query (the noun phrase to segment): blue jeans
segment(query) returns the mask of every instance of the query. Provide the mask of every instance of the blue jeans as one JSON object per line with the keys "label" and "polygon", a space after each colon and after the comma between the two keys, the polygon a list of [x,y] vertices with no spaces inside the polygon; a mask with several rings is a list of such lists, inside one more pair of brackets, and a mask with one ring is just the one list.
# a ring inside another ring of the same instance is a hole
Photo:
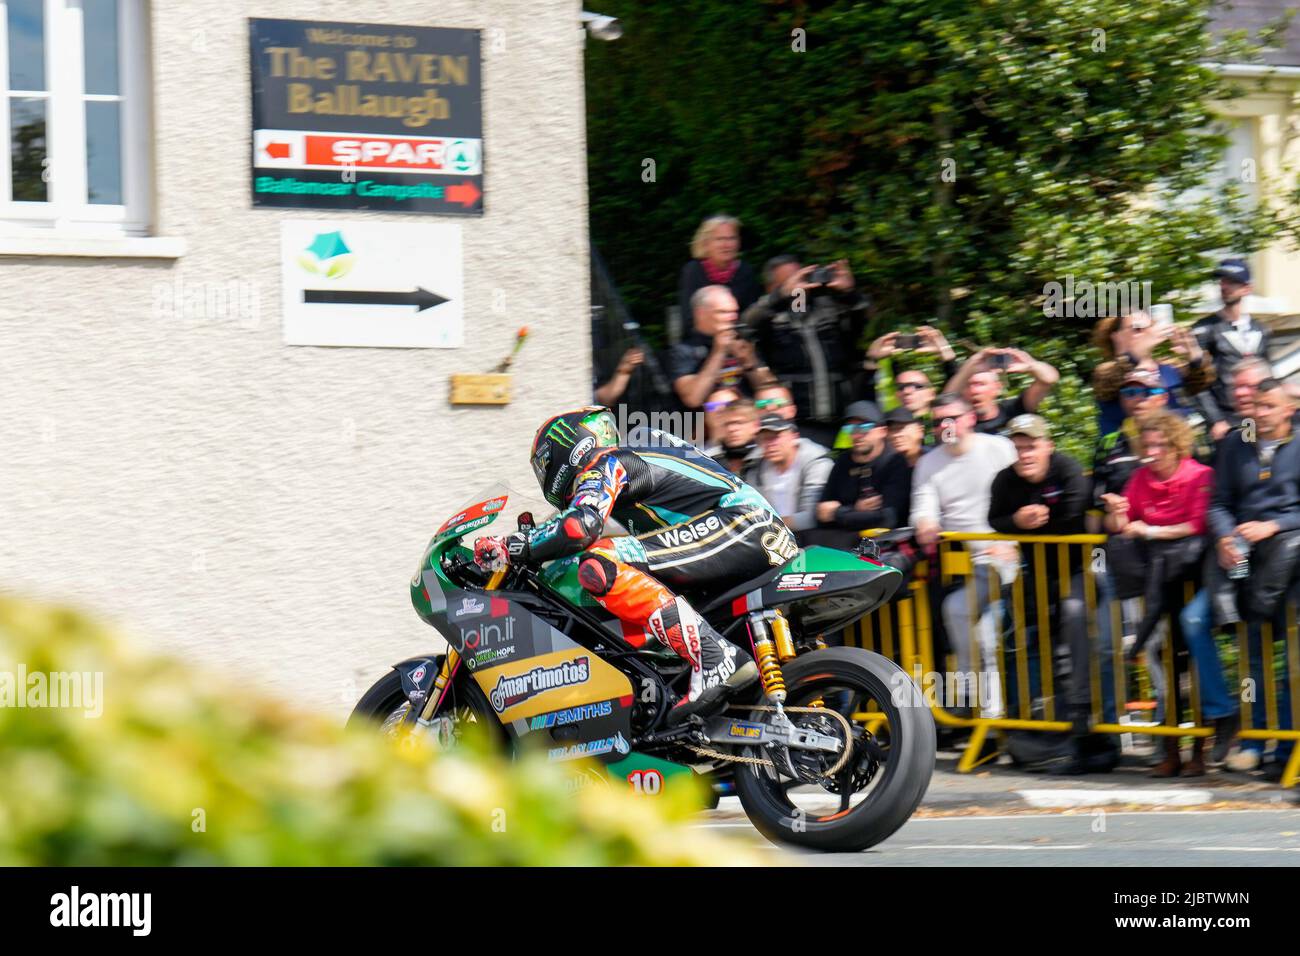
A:
{"label": "blue jeans", "polygon": [[1229,716],[1237,710],[1237,706],[1227,689],[1215,639],[1208,591],[1202,588],[1182,610],[1179,616],[1184,640],[1196,667],[1199,683],[1202,720],[1210,721]]}

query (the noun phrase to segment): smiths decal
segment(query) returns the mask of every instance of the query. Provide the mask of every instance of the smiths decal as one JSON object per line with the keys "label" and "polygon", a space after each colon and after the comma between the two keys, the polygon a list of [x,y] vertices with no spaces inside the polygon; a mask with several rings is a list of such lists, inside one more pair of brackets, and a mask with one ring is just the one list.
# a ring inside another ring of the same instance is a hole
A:
{"label": "smiths decal", "polygon": [[480,36],[477,30],[289,20],[251,19],[250,27],[253,122],[252,191],[254,205],[305,208],[354,208],[401,212],[482,215],[483,163]]}
{"label": "smiths decal", "polygon": [[490,702],[496,713],[502,713],[508,709],[524,702],[542,692],[586,683],[590,677],[589,659],[584,656],[574,660],[564,661],[553,667],[538,667],[522,674],[511,676],[502,675],[489,695]]}

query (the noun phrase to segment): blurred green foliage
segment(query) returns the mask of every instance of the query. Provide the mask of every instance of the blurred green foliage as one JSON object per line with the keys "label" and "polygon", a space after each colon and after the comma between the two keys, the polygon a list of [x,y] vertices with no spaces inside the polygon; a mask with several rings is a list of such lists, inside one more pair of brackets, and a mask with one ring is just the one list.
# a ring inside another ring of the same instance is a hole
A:
{"label": "blurred green foliage", "polygon": [[[1237,97],[1255,81],[1227,81],[1205,63],[1258,61],[1256,49],[1241,32],[1212,37],[1207,27],[1212,0],[698,0],[688,5],[640,0],[607,0],[601,11],[622,18],[627,31],[618,42],[586,44],[589,174],[592,234],[635,317],[649,327],[661,322],[700,219],[723,210],[743,219],[745,256],[757,268],[770,255],[792,251],[808,262],[845,257],[875,305],[876,332],[937,323],[950,337],[1025,348],[1083,384],[1099,357],[1086,341],[1092,318],[1047,318],[1042,307],[1048,282],[1151,282],[1155,301],[1172,301],[1184,320],[1215,258],[1227,250],[1245,254],[1296,227],[1295,211],[1265,182],[1253,207],[1223,165],[1227,138],[1209,103]],[[1071,447],[1087,447],[1093,412],[1085,390],[1063,384],[1049,411]],[[654,159],[654,182],[644,179],[645,159]]]}
{"label": "blurred green foliage", "polygon": [[641,799],[613,785],[573,788],[575,765],[553,765],[534,755],[511,762],[481,746],[434,753],[422,746],[399,746],[371,731],[348,732],[327,719],[226,683],[169,659],[142,652],[72,611],[0,599],[0,673],[103,673],[103,716],[87,718],[81,709],[0,707],[0,865],[712,865],[753,861],[747,852],[683,824],[698,804],[690,793]]}

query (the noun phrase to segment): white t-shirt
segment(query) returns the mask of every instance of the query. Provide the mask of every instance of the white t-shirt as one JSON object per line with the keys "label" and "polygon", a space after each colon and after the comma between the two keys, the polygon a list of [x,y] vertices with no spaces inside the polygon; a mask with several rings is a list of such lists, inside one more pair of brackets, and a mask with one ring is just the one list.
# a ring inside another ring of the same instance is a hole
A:
{"label": "white t-shirt", "polygon": [[[992,532],[988,519],[992,483],[997,474],[1015,462],[1017,457],[1014,443],[1005,437],[975,433],[969,436],[970,445],[965,454],[953,454],[950,445],[942,444],[929,451],[917,463],[913,478],[911,522],[917,524],[926,519],[937,522],[943,531],[976,532]],[[975,553],[988,549],[988,543],[970,542],[969,549]]]}

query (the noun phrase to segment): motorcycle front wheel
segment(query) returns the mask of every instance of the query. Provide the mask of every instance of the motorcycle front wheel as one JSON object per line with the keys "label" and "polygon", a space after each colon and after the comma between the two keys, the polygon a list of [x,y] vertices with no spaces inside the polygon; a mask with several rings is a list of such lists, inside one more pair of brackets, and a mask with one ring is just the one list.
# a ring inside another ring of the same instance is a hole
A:
{"label": "motorcycle front wheel", "polygon": [[[438,742],[444,746],[451,746],[472,727],[484,733],[491,743],[504,746],[506,735],[484,694],[473,680],[454,680],[449,693],[452,697],[442,708],[441,720],[437,729],[441,731]],[[395,670],[391,670],[367,690],[355,706],[347,722],[347,726],[374,726],[385,736],[397,736],[401,728],[413,726],[407,720],[411,704],[402,688],[401,675]],[[438,655],[432,659],[434,667],[441,668],[445,655]]]}

